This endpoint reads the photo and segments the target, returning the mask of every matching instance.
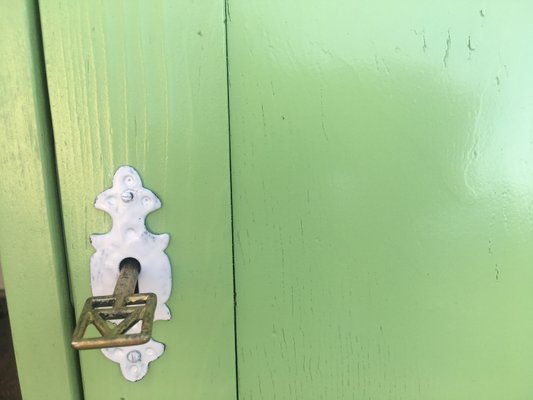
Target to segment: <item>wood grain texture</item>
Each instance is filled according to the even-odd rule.
[[[44,63],[40,49],[40,39],[36,3],[32,1],[0,1],[0,127],[0,252],[22,395],[25,400],[71,400],[80,398],[80,384],[77,357],[69,345],[73,322],[73,314],[69,299],[62,233],[53,155],[52,136],[45,90]]]
[[[533,69],[531,2],[393,1],[264,1],[230,0],[228,29],[234,222],[239,382],[240,400],[329,400],[333,399],[424,400],[527,400],[533,397],[533,216],[531,210],[533,167]]]
[[[173,270],[173,291],[168,303],[173,320],[154,323],[154,338],[167,346],[163,356],[150,365],[150,370],[143,380],[133,384],[123,380],[117,365],[105,359],[98,350],[80,353],[85,399],[179,399],[235,399],[235,369],[228,135],[224,22],[224,4],[220,1],[77,1],[41,0],[41,8],[46,64],[54,129],[69,266],[74,302],[78,313],[85,298],[90,295],[89,274],[89,258],[94,251],[89,242],[89,234],[107,232],[110,226],[110,217],[92,207],[95,196],[111,185],[112,175],[119,166],[129,164],[138,170],[145,186],[155,192],[162,202],[162,208],[148,217],[149,230],[155,233],[170,233],[170,244],[167,250]]]

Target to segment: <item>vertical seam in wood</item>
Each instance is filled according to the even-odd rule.
[[[236,399],[239,400],[239,381],[238,358],[237,314],[237,300],[236,277],[235,254],[235,245],[234,222],[233,216],[234,214],[233,191],[232,168],[231,116],[230,97],[229,57],[228,32],[228,22],[230,18],[229,5],[229,0],[224,0],[224,30],[225,34],[224,39],[225,43],[226,71],[226,84],[227,106],[228,141],[229,180],[230,196],[230,218],[231,240],[232,271],[233,277],[233,299],[234,319],[233,323],[234,329],[235,372]]]
[[[45,57],[43,33],[42,28],[40,6],[38,0],[34,0],[35,6],[35,29],[36,35],[35,42],[38,58],[36,61],[40,70],[41,80],[36,83],[41,85],[42,94],[44,122],[47,127],[44,139],[48,142],[49,156],[48,163],[50,164],[47,169],[50,173],[48,178],[50,183],[50,195],[55,198],[54,204],[56,208],[58,224],[57,233],[59,237],[59,242],[58,247],[60,251],[66,277],[65,281],[68,289],[70,307],[68,315],[62,316],[70,322],[71,329],[74,330],[75,320],[75,314],[72,297],[71,282],[68,265],[68,260],[66,254],[67,249],[66,244],[60,188],[58,170],[55,147],[55,141],[49,94]],[[74,356],[76,368],[75,375],[80,385],[78,386],[79,398],[83,400],[84,396],[81,385],[83,381],[81,375],[79,356],[78,352],[74,352]]]

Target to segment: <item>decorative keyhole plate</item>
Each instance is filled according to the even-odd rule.
[[[154,321],[171,319],[171,314],[166,304],[171,292],[171,267],[168,257],[164,252],[169,242],[169,234],[154,234],[148,231],[145,225],[145,216],[161,207],[161,202],[155,194],[144,187],[137,171],[129,166],[122,166],[116,172],[113,178],[113,186],[100,194],[95,201],[95,208],[107,212],[112,218],[112,228],[108,233],[91,235],[91,242],[96,251],[91,258],[90,266],[91,272],[91,284],[93,296],[104,296],[112,293],[119,274],[119,264],[124,258],[133,257],[141,263],[141,269],[138,279],[138,293],[155,293],[157,298]],[[128,381],[139,381],[147,372],[149,363],[161,356],[164,350],[163,344],[152,339],[143,345],[108,348],[100,350],[107,358],[120,364],[122,374]],[[140,323],[131,328],[130,333],[140,332]]]

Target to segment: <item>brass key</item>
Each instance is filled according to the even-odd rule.
[[[86,301],[73,334],[71,345],[78,350],[128,346],[143,344],[151,339],[154,316],[157,300],[156,294],[146,293],[141,294],[135,293],[139,274],[141,267],[140,263],[134,258],[125,258],[120,264],[120,272],[113,295],[91,297]],[[84,338],[86,329],[92,323],[102,336],[91,338]],[[141,331],[137,333],[127,333],[137,322],[141,322]],[[114,325],[107,323],[116,320],[123,320]]]

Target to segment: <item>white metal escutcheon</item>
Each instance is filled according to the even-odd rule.
[[[91,242],[96,251],[90,260],[92,296],[102,296],[113,292],[119,273],[119,264],[124,258],[133,257],[142,265],[138,280],[139,293],[154,293],[158,297],[154,320],[169,320],[171,316],[166,304],[171,292],[171,268],[169,260],[164,251],[169,243],[169,234],[152,234],[146,229],[145,220],[147,214],[160,208],[161,202],[154,193],[143,187],[141,179],[137,171],[129,166],[122,166],[116,172],[113,178],[113,186],[99,195],[95,202],[95,208],[107,212],[112,218],[112,228],[107,234],[91,234]],[[152,339],[148,342],[141,345],[101,349],[102,353],[111,360],[120,364],[122,374],[128,381],[139,381],[147,372],[148,364],[161,356],[164,351],[163,344]],[[130,329],[131,334],[140,330],[139,323]]]

